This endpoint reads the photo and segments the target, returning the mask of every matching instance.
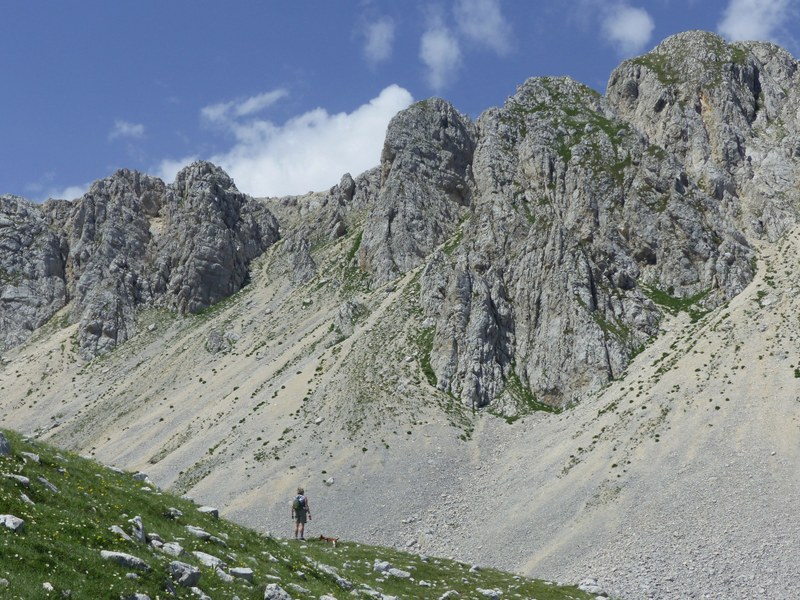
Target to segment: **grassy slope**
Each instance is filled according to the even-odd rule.
[[[130,473],[120,473],[43,444],[23,440],[13,432],[5,432],[13,450],[10,457],[0,457],[0,473],[22,475],[32,480],[28,488],[10,477],[0,476],[0,511],[25,519],[25,530],[19,534],[0,526],[0,577],[8,581],[8,587],[0,587],[0,596],[27,599],[58,597],[68,589],[74,598],[120,598],[143,592],[153,598],[173,597],[164,590],[170,561],[177,560],[196,565],[203,570],[199,587],[213,598],[263,598],[265,584],[278,581],[295,598],[317,598],[326,594],[340,599],[353,597],[319,566],[328,565],[357,589],[371,589],[400,598],[439,598],[450,589],[460,592],[458,598],[485,598],[478,589],[501,589],[503,598],[535,598],[539,600],[584,599],[592,597],[580,591],[486,569],[474,571],[467,565],[447,560],[421,557],[382,548],[344,542],[335,547],[316,539],[303,544],[272,538],[202,513],[190,501],[158,491],[135,480]],[[156,532],[165,541],[179,541],[188,554],[176,559],[143,544],[131,543],[108,529],[115,524],[130,532],[129,518],[141,516],[147,532]],[[201,551],[221,558],[231,567],[250,567],[255,574],[253,586],[239,579],[226,584],[209,568],[203,567],[190,552]],[[100,550],[120,551],[139,557],[151,567],[149,571],[136,573],[135,580],[126,576],[130,570],[101,559]],[[411,573],[411,579],[383,576],[372,569],[376,558]],[[212,541],[203,541],[188,534],[184,526],[193,524],[226,541],[226,547]],[[184,514],[176,520],[165,516],[173,506]],[[58,488],[58,494],[49,490],[38,478],[43,477]],[[177,588],[178,597],[196,597],[190,590]],[[23,456],[21,452],[37,453],[40,463]],[[36,505],[25,504],[20,495],[25,493]],[[42,586],[46,581],[56,589],[48,594]]]

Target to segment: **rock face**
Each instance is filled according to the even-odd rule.
[[[631,124],[619,119],[601,96],[572,80],[544,78],[527,81],[504,107],[485,113],[479,121],[480,136],[472,167],[476,190],[470,218],[463,225],[463,239],[453,251],[439,251],[423,273],[422,292],[428,316],[436,323],[431,359],[439,387],[478,407],[487,404],[513,382],[524,396],[559,406],[622,372],[630,355],[655,334],[661,314],[652,297],[702,297],[708,307],[738,293],[752,277],[751,252],[744,237],[723,216],[717,203],[689,178],[678,162],[647,142]]]
[[[249,262],[278,239],[277,221],[263,205],[240,193],[222,169],[200,161],[181,171],[172,185],[139,173],[123,170],[106,179],[95,182],[84,196],[75,202],[49,201],[40,207],[13,196],[0,198],[0,240],[4,250],[0,255],[0,342],[5,348],[19,343],[66,305],[72,306],[70,320],[80,322],[78,336],[82,355],[88,358],[111,349],[132,336],[136,330],[136,310],[144,305],[159,306],[180,312],[196,312],[238,291],[247,280]]]
[[[799,178],[800,134],[797,115],[800,104],[797,91],[800,78],[797,61],[784,50],[772,44],[751,42],[728,44],[714,33],[688,32],[668,38],[648,55],[627,61],[614,71],[609,81],[607,97],[620,116],[633,123],[651,142],[665,149],[683,163],[689,176],[718,203],[725,216],[733,220],[748,234],[774,240],[797,220],[796,196]]]
[[[45,323],[56,311],[64,306],[67,298],[64,256],[59,237],[51,230],[45,216],[38,206],[21,198],[10,196],[0,196],[0,350],[16,345],[28,338],[33,331]]]
[[[800,183],[799,78],[797,61],[779,47],[762,43],[727,44],[714,34],[692,32],[670,37],[649,54],[624,62],[611,76],[605,97],[569,78],[535,78],[523,83],[503,106],[486,111],[475,123],[441,98],[421,101],[395,116],[388,129],[379,167],[354,178],[347,174],[327,192],[259,203],[238,192],[229,177],[209,163],[196,163],[180,173],[172,184],[125,170],[97,183],[74,204],[56,200],[39,207],[11,197],[0,202],[0,285],[0,340],[6,347],[19,343],[63,306],[69,305],[83,355],[91,358],[135,334],[137,309],[145,305],[192,313],[225,298],[246,284],[250,262],[280,238],[282,243],[275,253],[290,286],[301,287],[321,273],[321,248],[351,235],[353,241],[338,259],[356,284],[341,283],[338,289],[373,289],[417,269],[422,310],[418,324],[428,382],[470,407],[493,404],[512,414],[537,405],[564,406],[622,373],[633,355],[657,334],[663,314],[680,307],[697,315],[732,298],[749,283],[755,268],[749,239],[775,239],[796,221]],[[343,293],[334,329],[346,336],[353,330],[360,299]],[[212,352],[224,347],[221,336],[207,344]]]
[[[453,234],[458,223],[466,214],[472,198],[471,166],[476,140],[476,126],[443,99],[433,99],[418,103],[400,113],[390,122],[381,158],[381,188],[366,221],[359,256],[360,265],[371,273],[378,283],[383,283],[421,264],[436,247]]]

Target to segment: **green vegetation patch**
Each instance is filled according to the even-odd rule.
[[[431,355],[433,347],[433,342],[435,334],[435,327],[429,327],[420,329],[415,340],[420,352],[420,367],[428,382],[433,387],[437,387],[438,379],[431,365]]]
[[[4,432],[12,448],[12,456],[0,457],[0,502],[3,514],[12,514],[24,520],[24,528],[19,532],[0,525],[0,577],[8,582],[0,591],[2,597],[28,600],[50,598],[127,598],[141,593],[153,598],[198,598],[190,589],[171,582],[175,594],[167,591],[169,564],[177,559],[200,569],[199,589],[214,599],[262,600],[267,584],[277,583],[296,599],[317,599],[324,595],[342,600],[353,597],[353,590],[374,590],[383,595],[401,598],[438,598],[453,589],[459,598],[482,598],[480,590],[497,590],[501,597],[537,598],[541,600],[589,600],[592,596],[576,589],[528,579],[490,569],[471,569],[469,565],[449,560],[423,557],[394,550],[342,541],[335,546],[319,538],[303,543],[268,537],[200,511],[194,503],[137,482],[130,473],[112,471],[96,463],[39,443],[25,441],[14,432]],[[130,541],[109,529],[114,525],[131,534],[130,520],[140,516],[147,533],[157,533],[165,543],[178,541],[186,553],[176,558],[142,542]],[[227,583],[211,568],[204,566],[192,552],[201,552],[223,559],[228,566],[252,569],[253,584],[237,579]],[[102,550],[125,553],[142,560],[149,568],[135,569],[101,558]],[[408,577],[375,572],[376,559],[407,573]],[[214,537],[207,541],[189,534],[186,525],[197,526]],[[21,453],[36,453],[38,462]],[[27,484],[9,475],[28,478]],[[49,482],[58,490],[52,491],[42,480]]]
[[[534,393],[522,383],[516,371],[513,364],[510,375],[506,378],[506,387],[504,391],[513,401],[517,412],[512,416],[504,416],[507,422],[511,423],[526,415],[538,411],[559,414],[561,409],[539,401]]]
[[[703,291],[688,297],[677,297],[673,296],[669,293],[649,285],[643,284],[642,289],[646,296],[656,304],[663,308],[672,315],[676,315],[680,312],[686,312],[690,317],[692,322],[696,322],[710,311],[701,306],[702,300],[708,296],[710,290]]]

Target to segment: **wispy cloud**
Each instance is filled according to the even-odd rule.
[[[502,13],[499,0],[457,0],[454,10],[459,31],[468,39],[492,50],[503,57],[511,52],[512,28]]]
[[[114,125],[108,135],[108,139],[111,140],[122,138],[133,139],[139,139],[143,137],[145,132],[144,125],[140,124],[132,123],[122,120],[115,120]]]
[[[426,75],[429,85],[436,91],[440,91],[455,79],[456,74],[462,63],[462,57],[460,45],[458,40],[439,15],[430,17],[427,29],[422,36],[420,44],[419,56],[427,70]]]
[[[395,25],[393,20],[388,17],[383,17],[366,25],[363,32],[364,36],[364,44],[363,51],[366,59],[371,65],[376,65],[389,59],[392,54],[395,36]]]
[[[645,9],[632,6],[623,2],[616,2],[604,5],[601,9],[601,31],[605,39],[614,46],[619,54],[624,57],[630,56],[643,50],[651,38],[655,25],[653,19]]]
[[[288,95],[288,91],[282,88],[262,93],[248,98],[214,104],[205,107],[201,110],[201,114],[204,119],[210,122],[219,123],[225,123],[231,120],[252,115],[262,111],[275,103],[279,100]]]
[[[335,184],[346,171],[356,175],[378,164],[388,122],[396,113],[409,105],[413,100],[408,91],[395,84],[384,89],[376,98],[348,113],[331,114],[321,107],[293,118],[281,125],[262,119],[232,119],[227,122],[227,131],[233,135],[236,141],[228,151],[207,158],[225,169],[234,179],[239,189],[254,196],[281,196],[325,189]],[[177,171],[197,157],[193,156],[178,160],[163,160],[158,171],[164,181],[172,181]],[[226,115],[234,113],[222,111]]]
[[[718,32],[731,41],[755,40],[770,41],[777,41],[781,33],[785,30],[786,22],[797,15],[798,8],[796,0],[730,0],[718,25]]]

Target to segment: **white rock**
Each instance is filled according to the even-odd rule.
[[[135,556],[125,553],[102,550],[100,554],[102,559],[114,562],[124,567],[140,570],[150,570],[149,564]]]
[[[213,507],[207,506],[201,506],[197,511],[203,514],[208,514],[215,518],[219,519],[219,513],[218,509]]]
[[[229,570],[230,575],[237,578],[243,579],[251,583],[253,582],[254,578],[254,574],[252,569],[244,567],[236,567]]]
[[[175,542],[169,542],[163,544],[159,549],[163,552],[169,555],[176,557],[183,555],[185,551],[179,543]]]
[[[225,565],[224,561],[217,557],[207,553],[200,551],[193,551],[192,553],[199,561],[199,562],[205,566],[213,568],[218,567],[224,567]]]
[[[7,514],[0,514],[0,524],[11,530],[15,532],[20,532],[20,533],[24,531],[25,524],[24,520],[20,518],[13,515]]]
[[[172,561],[169,566],[169,572],[173,579],[180,585],[184,587],[192,587],[196,586],[200,579],[201,573],[199,569],[192,565],[178,561]]]

